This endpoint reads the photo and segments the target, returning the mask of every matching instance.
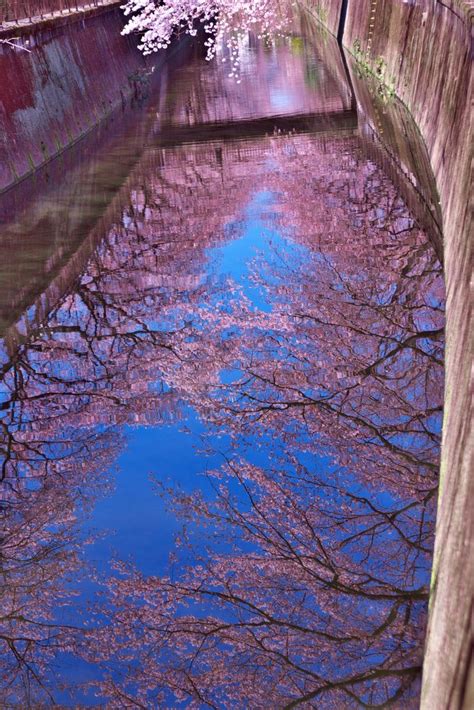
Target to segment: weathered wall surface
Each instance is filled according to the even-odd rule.
[[[474,1],[463,0],[348,0],[343,39],[344,46],[357,57],[362,68],[375,73],[401,98],[412,114],[425,142],[437,187],[443,223],[443,252],[447,293],[446,356],[446,381],[440,488],[429,624],[423,678],[422,709],[427,710],[474,709],[473,627],[474,549],[474,477],[472,473],[472,450],[470,392],[472,349],[469,336],[471,320],[469,284],[471,272],[471,224],[469,216],[471,141],[470,109],[472,97],[471,51]],[[327,13],[328,26],[335,34],[338,24],[332,13]],[[317,18],[314,2],[307,0],[307,6]],[[369,121],[377,128],[379,116],[369,116]],[[336,12],[342,3],[336,0],[333,5]]]
[[[10,186],[49,160],[86,133],[116,106],[125,103],[139,91],[143,81],[144,59],[136,47],[136,39],[119,35],[124,23],[118,3],[109,7],[45,22],[15,30],[18,43],[30,48],[29,52],[0,43],[0,191]]]
[[[318,18],[317,19],[330,30],[332,34],[337,35],[339,26],[342,9],[345,0],[299,0],[300,4],[307,9]]]

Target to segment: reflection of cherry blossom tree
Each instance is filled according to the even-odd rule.
[[[254,143],[155,151],[123,195],[121,212],[68,292],[50,311],[46,320],[5,350],[2,366],[3,528],[3,593],[0,638],[4,651],[5,703],[42,703],[49,694],[45,674],[55,654],[64,649],[115,670],[100,690],[118,706],[150,706],[188,700],[198,706],[276,707],[297,705],[344,708],[360,704],[412,706],[416,698],[432,542],[433,495],[436,488],[442,369],[442,289],[438,262],[388,180],[359,154],[354,138],[332,142],[304,136],[276,137]],[[77,523],[104,487],[104,475],[122,445],[121,426],[154,424],[178,417],[182,400],[193,406],[208,427],[208,441],[225,431],[230,442],[223,467],[210,475],[214,497],[167,491],[178,514],[189,520],[191,532],[207,524],[209,543],[192,546],[185,534],[170,576],[149,578],[119,563],[117,576],[106,581],[111,598],[86,625],[66,626],[56,612],[74,595],[67,576],[83,574]],[[235,286],[203,275],[209,249],[238,233],[251,195],[263,189],[275,196],[268,215],[291,242],[285,251],[276,246],[253,264],[252,281],[271,308],[259,309]]]
[[[383,531],[389,517],[362,499],[343,497],[336,486],[324,486],[309,469],[267,470],[232,460],[218,475],[219,494],[217,503],[209,506],[200,497],[180,500],[188,517],[193,510],[210,522],[211,550],[197,555],[194,564],[175,578],[144,579],[139,573],[125,571],[124,578],[111,583],[116,612],[118,647],[125,636],[127,648],[121,650],[121,657],[139,666],[118,691],[116,678],[104,687],[110,694],[125,693],[146,707],[159,702],[165,704],[170,691],[179,699],[190,698],[209,707],[289,707],[318,700],[322,707],[351,707],[357,699],[375,705],[398,697],[410,699],[420,664],[420,640],[416,628],[423,625],[426,589],[405,579],[399,553],[406,554],[405,533],[412,537],[415,518],[406,510],[393,519],[396,535],[388,539],[386,569],[381,565],[380,552],[370,550],[387,536]],[[216,539],[225,539],[226,552],[216,552]],[[229,493],[237,481],[241,487],[237,497]]]
[[[73,273],[71,290],[52,308],[44,322],[28,327],[28,336],[11,338],[2,352],[1,410],[2,442],[2,594],[0,624],[0,642],[2,661],[2,702],[25,705],[48,702],[50,689],[44,675],[51,675],[51,662],[59,651],[80,652],[85,632],[83,619],[74,628],[64,623],[58,610],[72,602],[79,577],[86,573],[80,548],[85,544],[77,526],[98,495],[107,491],[106,473],[122,447],[121,425],[153,424],[179,417],[179,398],[165,383],[166,372],[188,355],[187,334],[194,326],[179,318],[179,304],[197,304],[206,296],[202,271],[205,249],[219,237],[219,229],[236,207],[231,204],[219,171],[210,171],[206,163],[191,165],[191,151],[167,150],[165,167],[162,159],[144,166],[143,186],[124,193],[121,216],[110,228],[79,277]],[[192,188],[197,200],[206,204],[210,212],[197,212],[188,197]],[[236,181],[233,201],[240,190]],[[242,199],[249,188],[242,187]]]
[[[258,310],[241,295],[221,298],[191,337],[196,341],[185,360],[168,372],[169,383],[197,408],[215,432],[227,431],[232,445],[223,467],[209,476],[216,492],[213,500],[169,492],[180,515],[209,528],[208,547],[184,545],[179,571],[167,577],[144,578],[138,571],[121,566],[119,578],[108,582],[114,608],[107,649],[99,632],[97,652],[109,663],[111,658],[131,664],[129,672],[102,685],[102,690],[129,707],[188,700],[197,707],[291,707],[416,706],[433,531],[433,497],[436,489],[442,383],[442,284],[439,263],[387,179],[356,152],[347,152],[335,170],[333,154],[316,150],[317,168],[288,168],[290,151],[282,161],[282,174],[273,173],[267,185],[280,194],[281,222],[303,247],[288,254],[275,251],[270,263],[256,262],[253,278],[273,307],[270,313]],[[265,468],[241,456],[246,441],[254,451],[258,442],[274,462]],[[285,447],[269,448],[269,437]]]
[[[76,650],[82,638],[81,621],[76,613],[74,625],[61,621],[61,609],[69,607],[75,598],[72,582],[85,572],[80,549],[84,542],[78,537],[77,514],[83,503],[90,504],[94,491],[94,465],[90,461],[84,476],[80,478],[81,464],[51,462],[47,476],[43,470],[43,479],[34,485],[32,479],[10,482],[9,489],[2,501],[2,552],[1,556],[2,588],[0,607],[0,664],[2,683],[0,694],[2,707],[42,707],[44,702],[50,703],[53,697],[45,675],[50,674],[57,653]],[[94,464],[100,467],[105,462],[100,458]],[[81,490],[83,486],[87,491],[87,500]],[[101,480],[102,492],[105,482]]]
[[[270,294],[272,314],[262,314],[244,301],[230,313],[226,305],[211,316],[213,340],[206,349],[209,359],[220,359],[222,369],[242,371],[242,377],[228,385],[215,381],[215,396],[209,404],[214,417],[223,417],[227,426],[262,423],[266,428],[276,426],[281,434],[293,437],[299,432],[316,436],[337,452],[339,462],[351,465],[351,440],[356,440],[356,460],[363,458],[377,468],[379,478],[384,472],[378,453],[384,451],[387,485],[400,489],[406,474],[408,487],[412,486],[415,465],[426,492],[436,487],[438,432],[440,408],[440,368],[442,361],[442,283],[439,266],[431,248],[410,219],[391,185],[372,167],[351,157],[346,171],[330,168],[331,155],[327,154],[325,168],[331,179],[311,179],[306,170],[285,172],[284,181],[289,187],[282,218],[292,226],[305,248],[299,256],[276,253],[271,263],[255,265],[254,281]],[[314,209],[317,215],[315,228],[310,208],[311,191],[319,197]],[[287,412],[295,410],[299,417],[286,417]],[[222,338],[215,338],[216,327],[221,328]],[[195,405],[203,398],[196,389]],[[278,190],[278,177],[272,179],[272,186]],[[325,155],[317,154],[320,167]]]

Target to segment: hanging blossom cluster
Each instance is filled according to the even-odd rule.
[[[237,75],[240,49],[246,35],[250,32],[255,32],[258,38],[266,40],[284,33],[289,21],[289,4],[280,3],[279,0],[165,0],[160,3],[153,0],[129,0],[122,8],[126,16],[132,15],[121,34],[142,33],[139,49],[146,55],[168,47],[173,37],[183,32],[195,37],[201,24],[206,34],[207,60],[211,60],[215,55],[218,47],[227,48],[221,60],[231,62],[230,76]]]

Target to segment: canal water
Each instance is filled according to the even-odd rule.
[[[179,49],[154,71],[147,101],[110,121],[34,178],[2,197],[0,239],[2,499],[1,707],[293,708],[417,707],[426,623],[437,485],[443,385],[443,278],[436,252],[437,200],[416,130],[394,131],[403,109],[348,67],[331,37],[293,35],[269,45],[251,36],[241,43],[239,76],[230,76],[225,60],[206,62],[198,52]]]

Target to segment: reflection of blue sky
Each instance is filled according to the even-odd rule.
[[[278,112],[290,111],[293,106],[294,102],[294,98],[291,92],[284,88],[279,89],[271,89],[270,95],[271,107]]]
[[[109,559],[112,552],[125,559],[132,559],[145,574],[154,574],[163,570],[173,541],[173,536],[180,527],[171,514],[166,511],[164,503],[154,490],[152,474],[164,480],[168,479],[186,488],[193,487],[204,464],[195,454],[195,447],[199,445],[199,433],[202,427],[190,410],[186,419],[188,431],[182,431],[178,424],[169,426],[126,428],[127,446],[119,460],[114,493],[98,503],[95,509],[92,523],[97,529],[113,531],[108,536],[94,545],[89,553],[102,565]]]
[[[243,215],[237,220],[227,225],[226,230],[232,237],[222,246],[209,249],[209,270],[214,278],[230,278],[241,288],[244,295],[251,301],[252,305],[262,311],[267,312],[271,310],[271,305],[268,301],[266,290],[257,287],[251,280],[251,265],[257,256],[267,262],[272,262],[275,252],[283,252],[288,259],[294,254],[302,252],[303,248],[292,241],[282,234],[274,211],[278,198],[274,193],[264,190],[254,194]]]
[[[117,462],[116,486],[114,492],[96,505],[90,525],[97,530],[112,531],[88,549],[88,556],[101,566],[105,564],[113,550],[122,558],[132,558],[145,574],[155,574],[163,570],[179,525],[154,490],[152,476],[171,481],[189,490],[204,483],[201,473],[222,463],[222,456],[205,456],[202,452],[202,437],[206,429],[191,408],[185,406],[179,422],[153,427],[142,426],[125,428],[127,446]],[[271,193],[263,191],[256,194],[248,205],[239,221],[228,225],[230,240],[222,246],[208,250],[208,272],[211,279],[230,278],[241,287],[245,296],[251,300],[254,306],[262,310],[269,310],[271,306],[265,299],[265,294],[251,282],[249,265],[258,254],[272,258],[273,248],[299,249],[280,234],[275,223],[271,221],[271,210],[276,198]],[[218,451],[226,450],[226,442],[224,438],[212,440],[211,444]],[[253,463],[266,463],[267,454],[254,452]],[[159,330],[161,325],[158,319],[153,323]]]

